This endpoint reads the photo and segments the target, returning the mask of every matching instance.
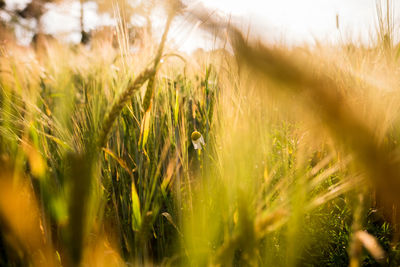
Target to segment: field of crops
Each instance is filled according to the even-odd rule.
[[[400,264],[399,230],[400,178],[400,60],[400,49],[392,40],[390,28],[382,14],[376,42],[368,46],[347,42],[335,45],[321,44],[297,47],[271,46],[249,39],[238,29],[209,18],[203,22],[204,30],[209,31],[225,42],[225,47],[212,51],[201,51],[188,55],[171,49],[167,40],[169,25],[179,8],[174,6],[170,11],[161,40],[151,42],[132,53],[121,20],[117,29],[117,46],[104,39],[93,40],[89,46],[63,44],[54,40],[44,40],[39,47],[25,47],[5,42],[0,49],[0,266],[377,266],[396,266]],[[200,13],[191,15],[200,22],[203,18]]]

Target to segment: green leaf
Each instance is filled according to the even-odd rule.
[[[134,182],[132,182],[131,190],[132,202],[132,228],[134,231],[138,231],[140,228],[141,222],[141,218],[140,203],[136,188]]]

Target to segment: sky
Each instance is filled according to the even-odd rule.
[[[220,16],[227,18],[230,17],[246,28],[250,24],[251,34],[269,42],[281,42],[291,45],[312,44],[317,40],[327,42],[334,42],[343,37],[367,42],[376,24],[376,0],[187,0],[189,8],[196,9],[199,5],[203,5]],[[51,34],[63,34],[67,40],[75,42],[79,41],[80,35],[78,31],[79,2],[75,1],[51,9],[44,17],[47,32]],[[189,52],[199,47],[208,49],[213,47],[213,42],[203,33],[193,25],[182,19],[178,19],[171,30],[170,36],[181,50]],[[106,16],[98,16],[97,11],[97,5],[93,2],[87,2],[85,6],[85,24],[88,29],[92,29],[99,25],[111,25],[113,22],[111,18]],[[22,5],[30,0],[6,0],[7,5]],[[161,27],[162,21],[156,14],[154,25]],[[393,3],[395,14],[400,13],[400,4]],[[339,17],[340,35],[336,27],[336,13]]]
[[[346,39],[351,39],[355,41],[368,42],[376,26],[377,15],[376,14],[376,0],[244,0],[201,0],[203,4],[211,9],[222,11],[226,14],[241,18],[241,24],[251,24],[251,32],[255,35],[266,41],[274,43],[281,42],[291,45],[300,45],[304,43],[313,44],[316,40],[324,42],[337,42],[339,38]],[[400,2],[398,6],[393,0],[392,1],[395,14],[400,14]],[[339,15],[340,34],[336,27],[336,15]]]

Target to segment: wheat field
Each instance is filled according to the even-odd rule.
[[[334,45],[319,43],[314,46],[269,45],[249,38],[236,26],[223,24],[216,18],[203,19],[205,10],[190,14],[192,20],[203,22],[204,30],[212,32],[226,44],[224,48],[187,55],[173,49],[167,42],[170,24],[182,7],[175,4],[169,6],[169,14],[161,40],[147,43],[133,54],[130,49],[122,18],[117,25],[117,47],[107,38],[94,38],[90,46],[64,44],[53,40],[44,40],[40,47],[22,47],[13,43],[2,44],[0,52],[0,266],[377,266],[398,266],[400,262],[399,238],[400,170],[400,103],[399,62],[400,48],[395,42],[391,18],[380,11],[375,41],[368,45],[344,41]]]

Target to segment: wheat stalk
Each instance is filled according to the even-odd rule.
[[[176,13],[177,12],[171,9],[168,15],[166,24],[154,61],[153,67],[145,70],[138,76],[136,78],[119,97],[114,103],[110,110],[105,117],[99,133],[98,143],[98,147],[103,147],[107,142],[109,134],[115,121],[121,112],[125,105],[136,91],[140,89],[147,80],[149,80],[145,95],[144,102],[145,106],[150,106],[150,101],[153,94],[154,88],[154,80],[159,66],[160,60],[162,57],[165,44],[171,24]]]

